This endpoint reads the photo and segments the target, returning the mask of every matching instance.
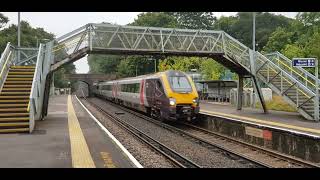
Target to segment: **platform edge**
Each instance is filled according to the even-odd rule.
[[[123,152],[131,161],[137,168],[143,168],[143,167],[123,145],[108,131],[100,122],[100,121],[97,120],[92,114],[82,103],[78,98],[75,94],[75,96],[76,98],[81,105],[87,112],[90,116],[100,127],[112,140],[113,141],[114,141]]]

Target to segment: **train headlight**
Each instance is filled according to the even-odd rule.
[[[175,106],[176,104],[176,100],[173,98],[169,98],[169,103],[171,106]]]
[[[198,98],[194,98],[193,101],[193,103],[198,105],[199,103],[199,99]]]

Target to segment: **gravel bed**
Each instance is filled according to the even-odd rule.
[[[173,167],[172,163],[170,162],[164,157],[160,154],[150,148],[149,146],[138,140],[132,135],[128,132],[122,128],[120,127],[111,120],[107,118],[104,114],[97,110],[86,101],[82,99],[80,99],[81,101],[92,114],[111,132],[121,143],[139,162],[143,167],[148,168],[169,168]]]
[[[229,156],[220,150],[216,149],[209,149],[194,142],[188,139],[178,135],[172,132],[152,123],[148,121],[126,112],[108,103],[103,100],[96,98],[91,98],[90,100],[104,109],[115,114],[115,113],[122,112],[123,114],[117,116],[124,120],[135,127],[147,134],[153,138],[159,141],[173,149],[199,165],[203,167],[226,168],[241,168],[258,167],[252,164],[247,161]]]

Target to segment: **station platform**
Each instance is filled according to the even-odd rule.
[[[17,168],[116,168],[129,168],[137,166],[117,145],[112,138],[105,133],[94,121],[74,96],[68,95],[55,96],[50,97],[49,104],[48,115],[44,120],[36,122],[35,130],[31,134],[27,133],[23,134],[1,134],[0,149],[0,168],[6,168],[14,167]]]
[[[303,133],[312,135],[320,137],[320,122],[317,122],[304,119],[299,113],[291,112],[277,111],[269,110],[267,114],[263,113],[263,109],[243,108],[241,110],[237,110],[236,107],[229,104],[223,104],[211,102],[200,102],[200,109],[201,113],[211,115],[209,114],[223,116],[240,120],[245,121],[251,123],[257,123],[255,124],[270,126],[278,128],[285,129],[289,131],[294,131],[298,133]]]
[[[320,164],[320,122],[309,121],[305,119],[297,113],[276,111],[270,110],[267,114],[263,113],[263,109],[242,108],[242,110],[237,110],[236,107],[229,104],[223,104],[207,102],[200,102],[200,117],[197,123],[204,128],[214,132],[237,139],[250,144],[258,146],[287,155],[292,156],[307,161]]]

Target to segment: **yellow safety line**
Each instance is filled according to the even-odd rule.
[[[260,123],[268,125],[281,127],[285,128],[289,128],[293,130],[298,130],[306,132],[317,133],[315,134],[320,134],[320,130],[316,129],[306,128],[292,125],[281,123],[274,122],[262,120],[257,119],[248,117],[234,115],[232,114],[227,114],[219,112],[215,112],[211,111],[201,110],[201,112],[208,113],[208,114],[217,115],[233,118],[242,120],[249,121],[257,123]]]
[[[300,90],[300,88],[297,90],[299,91],[303,94],[309,98],[312,98],[308,95],[304,92],[305,91]],[[283,76],[284,80],[285,79],[291,86],[292,84],[288,79]],[[277,73],[278,73],[274,68],[270,67],[269,66],[270,69]]]
[[[75,168],[95,168],[95,165],[90,153],[90,152],[83,134],[78,120],[73,107],[71,99],[71,95],[68,95],[68,122],[70,139],[71,149],[72,162],[72,166]]]
[[[288,70],[291,70],[301,77],[308,82],[314,86],[316,85],[314,84],[306,78],[297,72],[292,68],[286,64],[281,61],[279,60],[281,59],[277,59],[277,61],[278,61],[282,64],[286,66],[288,68],[290,69]]]

